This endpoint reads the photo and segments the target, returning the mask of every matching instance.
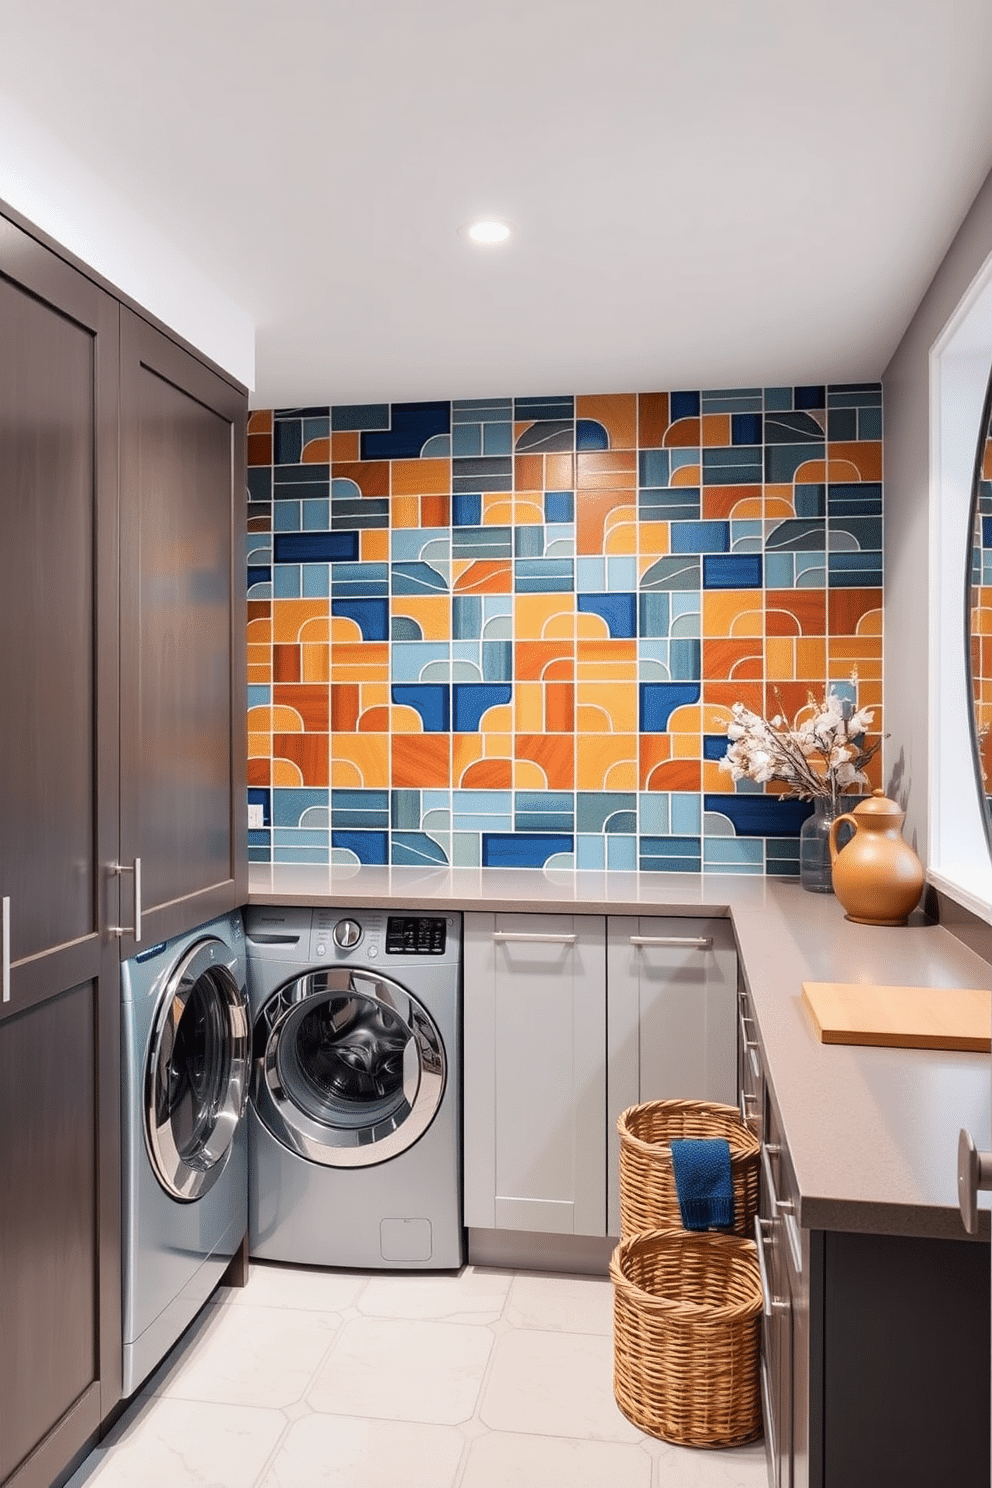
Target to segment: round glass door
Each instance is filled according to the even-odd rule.
[[[249,1016],[245,993],[235,980],[230,950],[213,937],[193,946],[176,967],[165,989],[153,1033],[146,1079],[146,1128],[149,1152],[156,1175],[169,1195],[190,1202],[202,1196],[220,1178],[247,1100],[249,1056]]]
[[[411,1147],[428,1128],[443,1098],[446,1074],[444,1049],[436,1025],[418,1001],[389,978],[338,967],[298,979],[269,1000],[255,1024],[254,1101],[258,1116],[278,1140],[303,1157],[326,1166],[361,1167],[380,1163]]]

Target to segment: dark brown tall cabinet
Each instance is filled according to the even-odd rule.
[[[134,952],[134,937],[116,932],[134,924],[134,857],[145,869],[144,944],[180,932],[243,901],[243,707],[234,535],[242,508],[245,395],[121,305],[111,293],[20,228],[0,217],[0,1095],[0,1484],[7,1488],[46,1488],[66,1473],[118,1401],[121,1387],[120,958]],[[159,402],[145,393],[154,366]]]

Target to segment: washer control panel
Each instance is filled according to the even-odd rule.
[[[389,916],[387,920],[386,955],[443,955],[446,947],[446,919],[442,917],[408,916]]]

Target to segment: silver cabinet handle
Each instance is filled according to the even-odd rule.
[[[11,993],[10,988],[10,964],[11,960],[10,947],[10,896],[2,898],[2,912],[0,912],[0,942],[2,946],[0,953],[2,960],[2,1003],[10,1002]]]
[[[780,1154],[782,1150],[781,1146],[777,1144],[763,1144],[762,1149],[762,1161],[767,1185],[772,1204],[778,1214],[795,1214],[795,1205],[793,1201],[780,1199],[777,1194],[768,1153]]]
[[[978,1151],[969,1132],[962,1128],[959,1133],[958,1152],[958,1196],[962,1222],[967,1233],[976,1234],[978,1226],[978,1213],[977,1198],[978,1192],[992,1190],[992,1153]]]
[[[118,876],[125,873],[134,873],[134,923],[132,927],[120,926],[109,927],[112,934],[121,937],[126,934],[131,934],[137,943],[141,940],[142,899],[141,888],[141,858],[136,856],[132,865],[118,863],[114,865],[113,872]]]
[[[654,947],[687,948],[703,950],[710,949],[714,943],[712,937],[664,937],[630,936],[629,943],[636,947]]]
[[[762,1227],[773,1223],[769,1219],[755,1218],[755,1238],[760,1277],[764,1301],[764,1315],[770,1319],[774,1312],[787,1312],[791,1309],[789,1299],[772,1297],[768,1276],[764,1247],[765,1236]]]
[[[516,942],[562,944],[574,944],[577,939],[577,934],[534,933],[494,931],[492,935],[493,940],[499,942]]]

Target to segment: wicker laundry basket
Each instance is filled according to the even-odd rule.
[[[622,1239],[654,1229],[682,1227],[669,1144],[675,1138],[724,1138],[729,1142],[734,1203],[733,1234],[751,1238],[758,1206],[760,1142],[744,1123],[736,1106],[692,1100],[659,1100],[631,1106],[620,1115],[617,1125],[620,1138],[620,1207]]]
[[[729,1446],[752,1441],[761,1435],[760,1340],[763,1300],[755,1242],[724,1234],[656,1230],[621,1241],[611,1260],[610,1273],[614,1288],[614,1391],[619,1408],[639,1429],[669,1442],[698,1447]]]

